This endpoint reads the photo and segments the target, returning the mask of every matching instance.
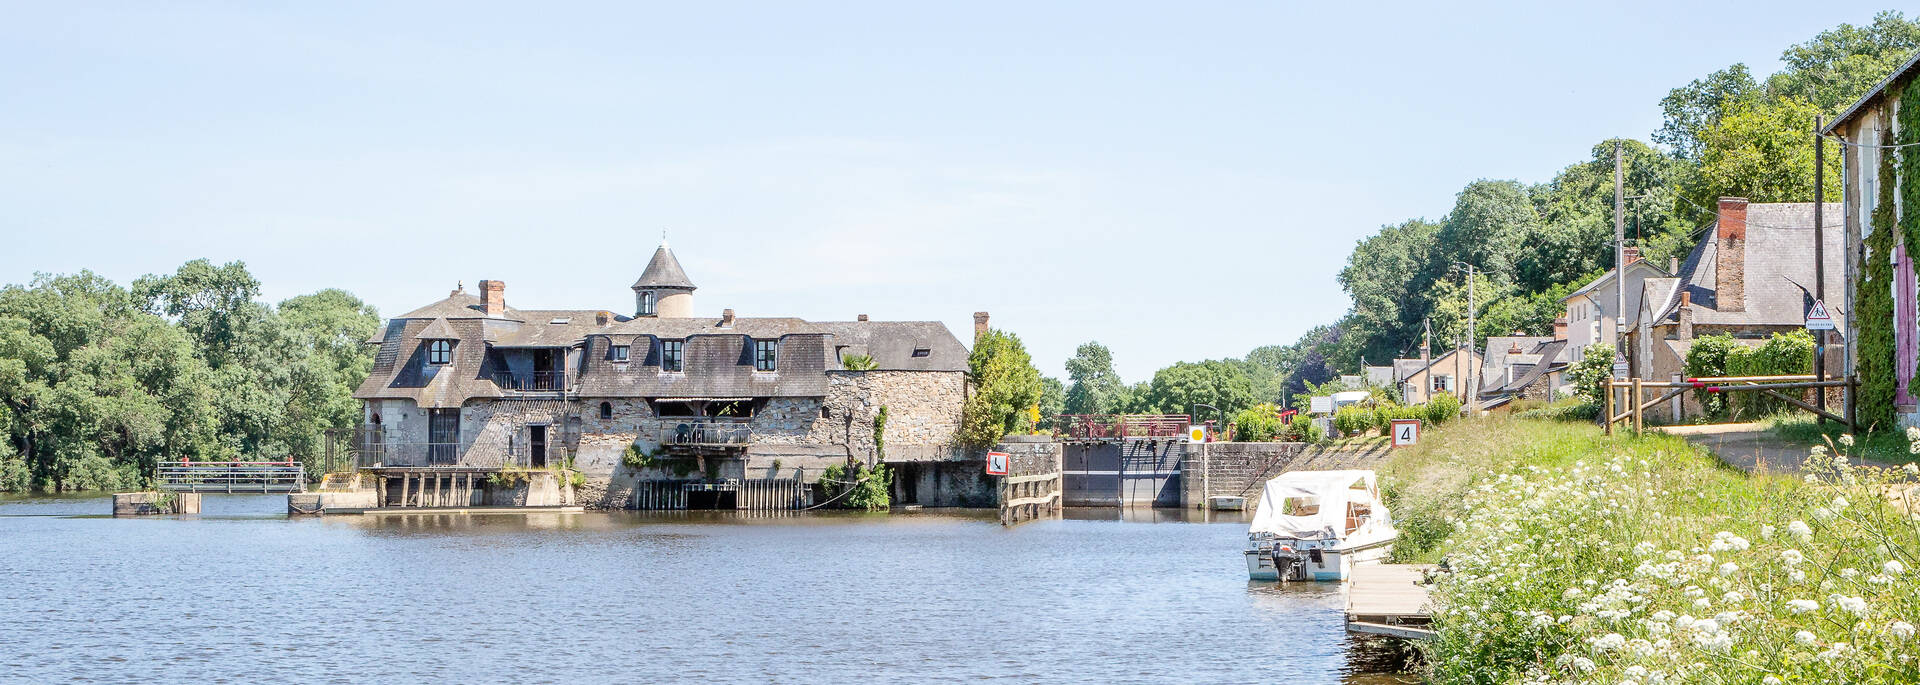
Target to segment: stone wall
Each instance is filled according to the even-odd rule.
[[[1188,508],[1204,508],[1209,497],[1222,495],[1246,497],[1249,510],[1255,507],[1266,481],[1286,471],[1307,448],[1305,443],[1281,442],[1217,442],[1189,447],[1182,468],[1182,506]]]

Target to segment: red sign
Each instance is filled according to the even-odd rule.
[[[989,452],[986,456],[986,474],[1004,476],[1009,474],[1009,455],[1005,453],[995,452]]]
[[[1421,421],[1417,419],[1392,419],[1391,424],[1392,446],[1396,448],[1415,445],[1419,437]]]

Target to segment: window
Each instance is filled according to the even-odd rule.
[[[613,416],[613,411],[611,403],[602,401],[599,406],[599,417],[602,419],[611,419]]]
[[[1434,391],[1446,391],[1451,389],[1452,385],[1452,376],[1448,375],[1436,375],[1432,376],[1432,385],[1431,389]]]
[[[665,372],[683,372],[684,341],[661,341],[661,370]]]
[[[451,363],[451,354],[452,342],[448,340],[434,340],[429,342],[427,358],[428,363],[434,365],[446,365]]]
[[[656,310],[652,291],[638,291],[636,295],[637,299],[636,308],[636,316],[655,316]]]
[[[776,367],[778,340],[754,340],[754,366],[756,371],[774,371]]]
[[[930,348],[926,347],[915,347],[910,356],[918,358],[930,356]]]
[[[609,359],[613,362],[623,363],[629,361],[630,349],[630,345],[614,345],[610,347]]]

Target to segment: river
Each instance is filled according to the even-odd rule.
[[[89,681],[358,683],[379,681],[575,683],[674,681],[765,682],[888,681],[915,682],[1410,682],[1409,676],[1355,676],[1363,649],[1350,658],[1338,585],[1249,583],[1240,556],[1245,526],[1233,516],[1204,523],[1197,512],[1072,510],[1066,518],[1002,528],[987,511],[930,511],[887,515],[820,513],[756,517],[700,512],[287,518],[284,496],[208,495],[200,516],[113,519],[105,497],[0,497],[0,681]]]

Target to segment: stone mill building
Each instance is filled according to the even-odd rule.
[[[505,282],[481,280],[475,293],[458,288],[438,301],[393,318],[369,343],[379,348],[371,374],[354,395],[364,403],[364,432],[355,442],[363,466],[376,472],[454,471],[482,475],[518,470],[571,469],[585,477],[573,498],[592,507],[746,507],[747,489],[772,487],[780,509],[810,501],[810,486],[828,466],[875,460],[874,420],[884,406],[884,460],[895,469],[894,501],[935,505],[991,503],[992,493],[956,441],[967,387],[967,349],[942,322],[853,321],[811,322],[792,317],[697,316],[694,284],[664,241],[632,286],[633,311],[518,309],[510,306]],[[976,328],[985,328],[986,315],[975,314]]]

